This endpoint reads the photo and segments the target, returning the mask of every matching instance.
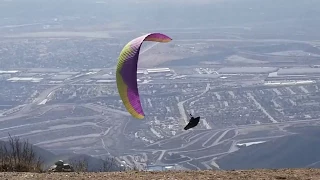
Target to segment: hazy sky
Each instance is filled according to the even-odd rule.
[[[85,25],[87,22],[100,24],[102,22],[126,23],[136,27],[143,26],[156,26],[167,27],[180,26],[184,27],[197,26],[237,26],[241,25],[245,26],[257,23],[261,23],[281,21],[290,21],[290,25],[299,26],[308,24],[312,25],[319,24],[320,10],[320,0],[10,0],[0,0],[0,24],[28,23],[43,22],[50,22],[56,18],[67,23],[73,24],[76,20],[79,25],[82,20]],[[76,19],[71,23],[71,18]]]

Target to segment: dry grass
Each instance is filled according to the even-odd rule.
[[[0,171],[3,172],[13,172],[11,171],[20,172],[42,172],[42,162],[40,157],[36,156],[36,155],[33,149],[33,146],[26,141],[21,142],[19,138],[14,138],[9,135],[9,141],[7,142],[0,142]]]
[[[87,172],[88,170],[88,162],[85,160],[73,160],[75,161],[71,161],[70,164],[73,168],[75,172]]]
[[[113,172],[107,173],[103,172],[97,173],[90,173],[86,172],[76,173],[7,173],[0,173],[0,179],[21,180],[26,180],[30,179],[37,180],[60,180],[64,179],[73,180],[113,180],[117,179],[124,180],[139,180],[137,179],[149,180],[207,180],[211,179],[216,180],[280,180],[320,180],[320,169],[281,169],[279,170],[261,170],[239,171],[188,171],[166,172],[140,172],[136,171],[118,172]]]
[[[95,171],[102,172],[108,172],[121,171],[125,171],[129,170],[127,166],[127,168],[124,167],[120,167],[119,163],[117,162],[115,158],[111,157],[107,158],[105,158],[103,163],[99,169]],[[87,159],[85,158],[81,158],[79,159],[70,161],[70,163],[69,163],[72,167],[75,173],[76,172],[89,172],[89,164]],[[134,168],[136,168],[135,166]]]

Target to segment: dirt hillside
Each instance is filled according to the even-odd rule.
[[[0,180],[60,180],[64,179],[73,180],[113,180],[117,179],[124,180],[135,180],[139,179],[150,180],[175,180],[179,179],[184,180],[224,180],[222,179],[231,180],[296,180],[320,180],[320,169],[282,169],[278,170],[260,170],[238,171],[189,171],[167,172],[127,172],[105,173],[0,173]]]

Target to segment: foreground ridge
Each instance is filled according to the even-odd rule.
[[[95,173],[91,172],[69,173],[28,173],[8,172],[0,173],[0,179],[21,180],[29,179],[36,180],[42,180],[65,179],[76,180],[80,179],[85,180],[112,180],[116,179],[127,180],[147,179],[150,180],[154,179],[161,180],[159,179],[168,180],[175,179],[192,180],[199,179],[203,180],[210,179],[225,179],[232,180],[230,179],[245,180],[275,180],[279,179],[296,180],[320,180],[320,169],[276,169],[272,170],[260,169],[255,170],[245,170],[223,171],[217,170],[195,171],[189,171],[145,172],[134,171],[122,172],[113,172],[107,173],[103,172]]]

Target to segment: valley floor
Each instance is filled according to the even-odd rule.
[[[17,180],[60,180],[64,179],[73,180],[113,180],[117,179],[126,180],[134,180],[138,179],[153,180],[173,180],[177,179],[186,180],[201,180],[218,179],[222,180],[225,179],[230,180],[234,179],[239,180],[302,180],[320,180],[320,169],[280,169],[278,170],[257,170],[239,171],[241,170],[233,171],[188,171],[166,172],[137,172],[133,171],[127,172],[103,173],[10,173],[0,173],[0,179]]]

